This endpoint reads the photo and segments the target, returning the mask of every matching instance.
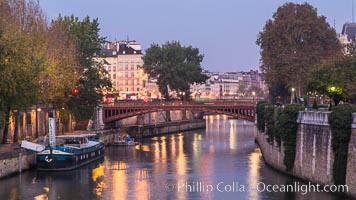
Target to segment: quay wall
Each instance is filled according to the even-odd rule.
[[[36,153],[22,149],[17,149],[19,150],[14,150],[10,152],[6,152],[1,154],[0,157],[0,178],[2,178],[13,174],[20,173],[25,170],[31,169],[32,168],[36,166]]]
[[[263,155],[265,162],[272,167],[280,171],[308,181],[322,185],[333,185],[333,169],[334,155],[331,142],[332,136],[328,122],[329,112],[317,112],[303,111],[299,113],[298,120],[298,129],[296,143],[296,153],[293,170],[289,172],[287,172],[283,162],[284,154],[283,144],[279,147],[276,141],[271,144],[266,141],[266,134],[258,132],[255,137]],[[346,184],[348,187],[347,195],[356,198],[356,127],[356,112],[353,115],[353,122],[350,143],[349,141],[349,146],[346,176]]]
[[[129,132],[131,133],[129,134],[136,138],[142,138],[151,137],[164,134],[181,132],[186,131],[197,129],[205,128],[206,126],[206,121],[204,120],[187,120],[183,121],[180,121],[165,123],[146,125],[141,125],[135,126],[133,130]]]

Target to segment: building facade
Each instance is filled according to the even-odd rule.
[[[204,73],[210,77],[204,84],[193,84],[190,89],[192,94],[192,98],[219,99],[252,99],[255,97],[265,97],[268,93],[267,87],[262,73],[259,73],[258,70],[251,70],[248,72],[214,72],[204,71]]]
[[[106,60],[104,67],[108,72],[108,77],[112,82],[113,87],[113,91],[108,91],[117,94],[117,99],[136,99],[142,96],[145,96],[149,93],[146,89],[146,85],[148,80],[147,76],[140,67],[143,65],[142,55],[143,56],[142,52],[141,45],[135,41],[117,41],[114,43],[108,42],[105,47],[101,49],[100,55],[96,58],[100,61]]]
[[[356,23],[345,23],[343,26],[342,31],[338,36],[338,38],[341,44],[344,48],[344,53],[347,54],[347,45],[353,42],[355,42],[356,36]]]

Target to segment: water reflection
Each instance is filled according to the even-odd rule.
[[[259,193],[260,194],[256,188],[258,184],[260,176],[261,158],[261,153],[259,149],[257,147],[249,156],[249,167],[248,182],[250,191],[249,192],[249,199],[260,199]]]
[[[201,130],[176,134],[155,137],[141,141],[142,145],[135,147],[106,147],[105,159],[93,163],[73,171],[51,173],[47,172],[28,171],[19,175],[0,180],[0,199],[98,199],[205,199],[287,199],[316,199],[334,200],[340,198],[326,193],[309,193],[305,195],[298,193],[279,193],[259,192],[255,189],[257,184],[261,182],[268,184],[293,184],[294,180],[267,167],[262,160],[261,154],[254,142],[255,126],[251,123],[228,118],[225,116],[208,116],[206,119],[207,125],[205,130]],[[213,190],[206,190],[211,186]]]

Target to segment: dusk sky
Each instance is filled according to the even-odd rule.
[[[49,19],[56,18],[59,14],[63,16],[73,14],[81,19],[86,16],[99,19],[101,35],[112,41],[129,39],[135,40],[142,45],[143,50],[149,47],[153,43],[161,44],[167,41],[178,40],[185,46],[190,45],[199,49],[200,53],[204,54],[203,68],[212,71],[246,71],[252,69],[258,69],[260,64],[260,49],[255,43],[258,34],[263,28],[267,20],[271,18],[276,9],[288,1],[278,0],[161,0],[135,0],[131,1],[113,0],[40,0],[40,4]],[[319,15],[325,15],[331,27],[335,25],[337,33],[341,33],[343,23],[352,21],[352,0],[310,0],[306,1],[317,9]],[[301,0],[292,2],[301,3],[306,2]]]

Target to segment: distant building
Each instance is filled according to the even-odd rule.
[[[345,23],[343,26],[341,34],[339,34],[338,38],[340,42],[344,48],[344,52],[347,53],[347,51],[346,46],[352,42],[354,42],[356,38],[356,23]]]
[[[101,49],[100,54],[97,58],[99,60],[104,60],[108,63],[103,66],[109,72],[108,76],[111,80],[113,85],[114,90],[113,92],[118,94],[120,99],[126,99],[131,97],[129,96],[135,96],[135,98],[142,96],[147,96],[148,92],[146,89],[146,85],[148,80],[147,76],[140,67],[143,65],[141,45],[135,41],[117,41],[113,43],[111,42],[106,43],[104,48]]]
[[[263,97],[268,93],[263,74],[259,73],[258,70],[252,70],[248,72],[214,72],[204,71],[204,73],[210,77],[204,84],[193,84],[190,89],[192,94],[192,98],[199,98],[222,99],[252,99],[254,94],[259,97]]]

